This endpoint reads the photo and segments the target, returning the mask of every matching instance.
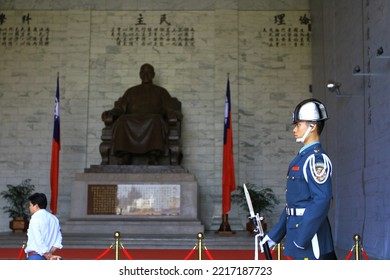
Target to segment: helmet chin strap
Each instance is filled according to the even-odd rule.
[[[298,138],[297,137],[296,142],[300,143],[304,143],[304,142],[311,130],[314,126],[314,124],[310,124],[307,130],[303,136],[304,137]]]

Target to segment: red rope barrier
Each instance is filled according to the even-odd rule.
[[[355,245],[354,245],[346,257],[345,260],[350,260],[351,256],[352,256],[353,250],[355,247]],[[368,256],[363,248],[361,248],[361,252],[363,257],[367,260],[369,259]]]
[[[353,252],[351,251],[353,250],[351,250],[346,257],[345,260],[350,260],[351,257]]]
[[[274,256],[275,254],[274,255],[275,251],[274,248],[273,250],[274,246],[271,250],[270,248],[270,253],[272,257],[276,257]]]
[[[196,247],[196,244],[193,248],[184,259],[185,260],[187,260],[192,256],[195,251]]]
[[[16,259],[21,260],[24,253],[25,245],[24,243],[22,246],[22,247],[19,252],[18,257],[18,258]]]
[[[362,247],[362,254],[365,259],[368,260],[368,257],[366,253]]]
[[[204,251],[205,251],[207,255],[210,260],[214,260],[214,259],[207,248],[206,247],[206,246],[203,247],[205,248]]]
[[[112,249],[113,245],[111,244],[109,248],[108,248],[100,255],[96,258],[95,259],[95,260],[99,260],[103,257]]]
[[[121,243],[121,246],[123,250],[123,251],[129,260],[134,260],[134,259],[127,251]]]

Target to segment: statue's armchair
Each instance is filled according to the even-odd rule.
[[[166,119],[168,126],[167,149],[165,153],[159,156],[159,165],[180,165],[182,157],[181,136],[181,121],[182,117],[181,108],[181,102],[177,98],[173,97],[171,99],[171,106],[177,114],[170,114]],[[101,165],[114,165],[129,164],[127,163],[123,163],[122,159],[115,156],[112,150],[112,136],[113,126],[118,117],[102,112],[102,120],[105,126],[102,130],[101,140],[102,140],[99,148],[102,159]],[[140,154],[135,156],[131,164],[146,164],[148,155],[146,154]]]

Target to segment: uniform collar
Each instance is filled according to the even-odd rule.
[[[300,149],[299,154],[303,153],[303,152],[307,151],[307,149],[315,145],[317,145],[321,143],[319,142],[313,142],[304,146]]]

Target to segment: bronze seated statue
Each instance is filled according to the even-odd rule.
[[[149,64],[143,64],[140,70],[140,76],[142,83],[127,89],[123,96],[116,101],[113,109],[106,111],[102,113],[102,119],[105,125],[102,131],[100,150],[103,165],[180,165],[182,156],[181,145],[181,121],[182,117],[181,108],[181,103],[177,98],[171,97],[167,90],[152,83],[155,74],[153,66]]]

